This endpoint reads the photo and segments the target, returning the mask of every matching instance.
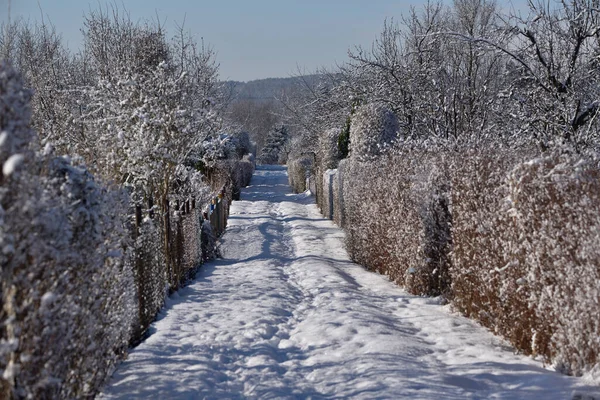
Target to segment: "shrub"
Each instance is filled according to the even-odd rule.
[[[235,161],[231,167],[232,169],[231,173],[232,179],[232,200],[239,200],[241,188],[248,186],[254,172],[254,163],[246,159],[239,161]]]
[[[307,186],[307,180],[312,173],[314,166],[313,156],[304,156],[288,162],[288,175],[289,183],[295,193],[301,193],[309,189]]]
[[[439,294],[446,291],[448,284],[449,219],[446,194],[448,187],[439,183],[445,181],[440,176],[444,168],[434,168],[435,154],[423,151],[411,153],[410,157],[406,153],[389,154],[368,162],[351,158],[346,161],[341,178],[343,182],[344,226],[347,233],[347,247],[353,259],[369,268],[387,275],[394,281],[416,294]]]
[[[504,183],[507,175],[514,165],[527,157],[527,151],[518,153],[513,150],[496,146],[498,150],[491,150],[491,146],[486,146],[482,149],[465,148],[453,154],[452,183],[452,266],[451,270],[453,305],[466,316],[476,319],[499,334],[506,337],[519,348],[530,348],[533,326],[541,324],[528,306],[528,294],[514,282],[525,273],[514,268],[505,268],[510,261],[504,246],[510,246],[514,229],[506,210],[505,200],[508,194],[507,189]]]
[[[564,372],[571,374],[582,374],[600,361],[600,320],[597,309],[600,299],[600,185],[600,170],[597,159],[582,159],[578,156],[567,154],[554,154],[519,164],[508,176],[509,210],[515,229],[511,242],[505,244],[511,250],[509,268],[517,270],[520,276],[512,272],[508,275],[517,278],[516,283],[524,292],[529,294],[528,303],[542,323],[532,328],[531,352],[541,354]]]
[[[29,129],[29,93],[22,88],[20,77],[6,64],[0,64],[0,103],[9,109],[1,114],[3,174],[0,193],[0,232],[2,276],[2,328],[0,332],[0,367],[3,371],[0,385],[2,397],[71,398],[91,396],[126,349],[134,318],[134,289],[132,272],[124,262],[128,241],[124,215],[127,209],[127,197],[121,192],[102,188],[84,168],[74,165],[68,159],[53,157],[48,150],[46,156],[37,155],[29,149],[36,144],[36,134]],[[10,160],[15,154],[24,155],[20,165]]]
[[[373,103],[358,107],[352,118],[350,129],[350,155],[353,157],[362,157],[367,159],[382,154],[383,150],[391,145],[396,138],[398,133],[399,125],[397,117],[393,112],[381,105]]]
[[[319,138],[319,145],[318,158],[322,169],[324,170],[337,168],[341,155],[338,146],[338,141],[339,131],[336,129],[331,129],[324,132]]]

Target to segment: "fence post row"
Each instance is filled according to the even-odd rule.
[[[211,201],[207,211],[207,216],[213,229],[215,236],[220,236],[226,229],[228,213],[224,187]],[[184,215],[189,214],[196,209],[196,199],[193,197],[182,202],[175,200],[175,204],[174,211],[179,211]],[[142,205],[139,204],[135,206],[135,218],[136,238],[139,234],[139,230],[142,224],[144,211]],[[163,204],[163,210],[165,217],[165,226],[171,226],[170,209],[170,202],[166,198]],[[170,228],[165,233],[164,241],[167,247],[167,253],[172,253],[171,249],[172,233]],[[153,220],[155,215],[153,198],[149,195],[147,214]],[[170,278],[173,279],[173,269],[174,265],[168,265]],[[172,264],[177,260],[171,259],[166,262]]]

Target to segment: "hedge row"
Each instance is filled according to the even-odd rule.
[[[10,66],[0,63],[0,242],[0,395],[1,399],[20,398],[48,399],[61,398],[92,398],[119,360],[126,354],[128,346],[140,339],[162,305],[168,292],[176,289],[192,276],[198,266],[214,252],[205,245],[211,230],[203,217],[202,208],[210,198],[211,189],[193,199],[173,199],[163,204],[132,205],[130,195],[124,189],[104,186],[84,167],[67,158],[54,155],[51,146],[34,152],[39,145],[37,135],[30,127],[30,91],[24,88],[21,77]],[[253,166],[250,160],[223,163],[220,175],[224,177],[221,208],[228,205],[234,192],[249,181]]]
[[[324,175],[319,202],[325,215],[341,223],[347,234],[347,248],[353,260],[385,275],[415,295],[443,295],[452,302],[456,309],[507,338],[523,353],[539,355],[565,373],[580,374],[598,367],[600,354],[600,316],[597,311],[600,303],[600,168],[596,159],[566,152],[541,155],[533,149],[515,149],[496,144],[450,149],[406,148],[365,161],[352,157],[343,161],[339,169]],[[327,175],[333,173],[333,215],[329,216],[328,188]]]

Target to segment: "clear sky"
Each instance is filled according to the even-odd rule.
[[[347,50],[357,45],[369,46],[379,33],[386,18],[399,19],[402,14],[408,12],[410,5],[419,7],[424,0],[189,0],[116,0],[119,7],[127,9],[134,20],[155,19],[157,14],[169,32],[173,33],[175,24],[186,20],[185,26],[199,41],[201,37],[216,50],[221,78],[244,81],[270,77],[286,77],[297,72],[298,66],[302,71],[311,72],[320,67],[329,67],[346,60]],[[11,16],[13,20],[19,17],[33,21],[41,19],[42,13],[46,20],[52,22],[73,51],[80,46],[83,16],[87,11],[116,2],[104,0],[11,0]],[[0,0],[0,20],[6,21],[8,13],[8,0]]]

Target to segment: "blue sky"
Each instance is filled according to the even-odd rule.
[[[222,79],[247,80],[271,77],[286,77],[297,72],[297,68],[310,72],[321,66],[327,67],[346,60],[347,50],[357,45],[369,46],[380,32],[385,18],[398,18],[409,10],[410,4],[419,7],[423,0],[199,0],[117,0],[117,4],[127,9],[134,20],[153,19],[158,15],[169,32],[173,32],[176,23],[186,20],[186,28],[191,31],[198,40],[202,39],[216,50]],[[31,20],[40,20],[42,15],[54,24],[72,50],[80,47],[83,15],[88,11],[113,2],[104,0],[11,0],[11,15],[13,19],[20,17]],[[8,12],[8,0],[0,0],[0,20],[6,20]]]

